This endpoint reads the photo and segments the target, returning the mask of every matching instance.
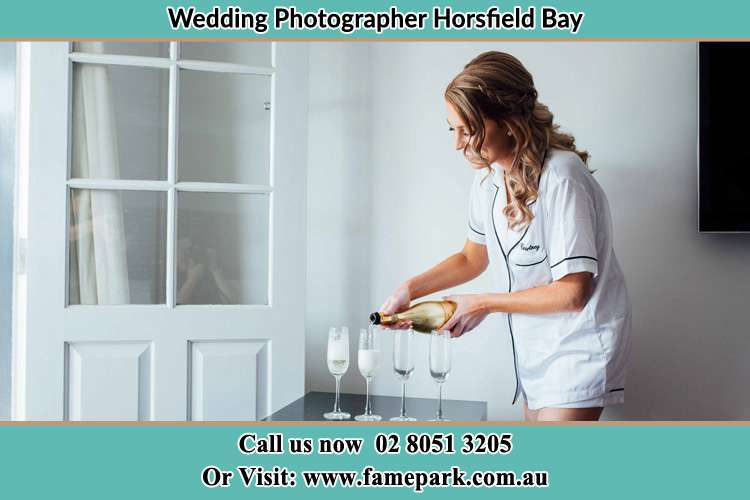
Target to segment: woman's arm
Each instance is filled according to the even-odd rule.
[[[406,281],[405,285],[409,292],[409,297],[413,300],[469,281],[477,277],[487,268],[488,260],[486,246],[467,240],[462,250],[446,259],[425,272]]]
[[[569,274],[547,285],[509,293],[495,293],[456,295],[445,297],[457,304],[457,308],[450,320],[442,328],[450,331],[455,338],[479,325],[488,314],[495,312],[535,314],[546,314],[560,312],[577,312],[584,308],[590,295],[593,281],[592,273],[587,272]]]
[[[490,312],[522,313],[531,314],[540,314],[560,312],[578,312],[584,308],[589,298],[592,281],[592,275],[589,271],[569,274],[547,285],[509,293],[494,293],[486,294],[486,305]]]
[[[406,281],[388,298],[380,310],[386,314],[393,314],[407,308],[412,300],[422,297],[441,290],[467,282],[481,274],[487,268],[488,262],[486,246],[467,240],[462,250],[446,259],[425,272]],[[392,326],[398,328],[405,328],[409,326],[405,321]]]

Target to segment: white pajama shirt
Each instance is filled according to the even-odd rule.
[[[624,401],[626,367],[630,346],[631,307],[622,272],[613,249],[611,217],[607,200],[601,188],[575,153],[551,148],[545,158],[540,181],[538,199],[528,205],[535,216],[529,225],[519,231],[511,230],[502,211],[506,201],[504,175],[500,166],[493,166],[491,173],[479,171],[473,182],[470,199],[468,238],[474,242],[486,245],[491,268],[499,290],[505,292],[519,291],[548,284],[571,273],[590,272],[593,276],[593,291],[583,311],[546,314],[507,314],[516,374],[516,387],[513,404],[522,393],[531,410],[547,407],[582,407],[605,406]]]

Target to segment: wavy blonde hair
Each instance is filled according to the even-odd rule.
[[[538,198],[539,181],[546,152],[550,147],[575,152],[585,164],[590,156],[587,152],[578,150],[573,136],[559,131],[559,126],[553,122],[553,116],[548,107],[537,100],[538,95],[531,75],[518,59],[509,54],[495,51],[490,51],[481,54],[469,62],[447,87],[444,94],[446,100],[453,105],[471,136],[463,151],[467,158],[490,166],[486,158],[482,156],[481,151],[485,136],[484,120],[488,119],[508,125],[514,140],[514,160],[507,174],[511,202],[502,210],[512,230],[527,227],[534,215],[527,205]]]

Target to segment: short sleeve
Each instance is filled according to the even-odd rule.
[[[480,186],[481,178],[476,176],[472,185],[470,194],[468,220],[467,226],[467,238],[473,242],[484,245],[486,244],[485,229],[485,223],[486,213],[484,209],[484,203]]]
[[[595,277],[598,273],[598,257],[596,249],[597,220],[595,206],[592,198],[582,183],[572,179],[563,179],[551,186],[546,198],[545,236],[549,261],[553,280],[558,280],[568,274],[580,272],[591,272]]]

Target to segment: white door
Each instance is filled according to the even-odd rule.
[[[25,289],[21,302],[25,316],[16,333],[14,417],[22,420],[258,420],[304,394],[305,191],[307,46],[303,44],[247,43],[27,43],[22,54],[21,109],[29,119],[21,133],[20,167],[28,170],[28,214]]]

